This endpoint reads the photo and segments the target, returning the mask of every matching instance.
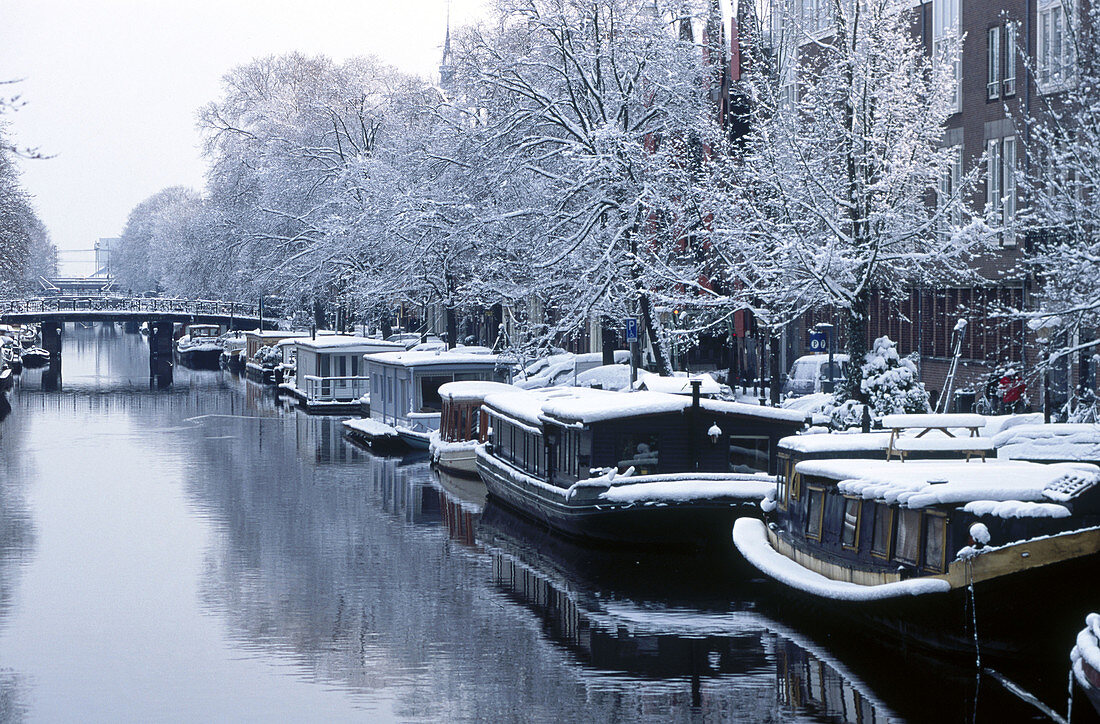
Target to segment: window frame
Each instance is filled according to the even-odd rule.
[[[1072,85],[1075,79],[1076,61],[1072,33],[1073,5],[1062,0],[1039,0],[1036,10],[1036,80],[1040,93],[1058,92]],[[1052,36],[1056,31],[1058,35],[1056,44]],[[1056,45],[1056,57],[1051,48]]]
[[[987,53],[987,100],[999,100],[1001,96],[1001,83],[1002,79],[1001,68],[1001,48],[1002,26],[995,26],[987,29],[987,43],[986,47]]]
[[[898,508],[897,523],[895,527],[895,533],[892,545],[892,558],[897,562],[914,566],[920,565],[920,559],[923,553],[923,518],[922,511],[918,509],[902,508]],[[902,529],[902,525],[906,512],[916,516],[915,532],[917,539],[915,546],[915,555],[912,560],[899,556],[897,538],[900,534]]]
[[[940,574],[947,573],[947,546],[948,538],[947,534],[948,522],[946,515],[937,511],[923,511],[921,526],[921,538],[920,545],[924,568]],[[941,526],[940,531],[940,560],[934,565],[927,560],[929,534],[928,527],[931,521],[938,521]]]
[[[961,0],[933,0],[933,63],[943,62],[944,45],[948,43],[959,43],[960,37],[960,10]],[[953,93],[950,106],[953,113],[959,113],[962,108],[962,95],[961,48],[956,48],[955,57],[951,62],[954,81],[952,89]]]
[[[844,504],[842,508],[842,515],[840,535],[841,546],[843,550],[858,551],[860,545],[862,514],[862,499],[855,496],[843,495]],[[846,532],[848,529],[848,507],[853,504],[855,505],[855,515],[854,538],[852,545],[845,543]]]
[[[1005,24],[1003,42],[1005,63],[1002,82],[1003,86],[1003,97],[1008,98],[1016,95],[1016,53],[1018,26],[1015,21],[1010,21]]]
[[[827,493],[825,487],[814,485],[807,485],[807,492],[806,518],[805,537],[820,543],[823,537],[825,504]],[[820,507],[817,513],[817,531],[816,535],[811,533],[810,517],[813,513],[813,502],[815,493],[820,494]]]
[[[875,502],[875,513],[873,520],[872,539],[870,549],[871,556],[885,560],[890,560],[893,552],[893,537],[896,517],[894,508],[883,502]],[[885,543],[886,549],[884,553],[879,552],[875,550],[879,522],[880,522],[879,511],[886,511],[886,517],[887,529],[885,537]]]

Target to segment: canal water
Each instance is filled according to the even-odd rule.
[[[170,390],[150,387],[145,339],[114,327],[66,328],[60,386],[38,371],[25,371],[8,397],[13,411],[0,424],[0,721],[744,721],[749,722],[1050,721],[1035,704],[1012,692],[991,671],[1064,715],[1070,641],[1052,641],[1049,650],[1006,663],[937,659],[785,607],[778,592],[730,559],[662,558],[588,549],[557,538],[489,504],[477,483],[437,476],[423,457],[376,457],[341,438],[339,418],[305,416],[260,387],[226,372],[178,370]]]

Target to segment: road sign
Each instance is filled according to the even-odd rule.
[[[811,331],[809,337],[809,348],[811,352],[819,353],[827,351],[827,334],[824,332]]]
[[[634,343],[639,342],[637,318],[628,318],[625,320],[626,332],[626,341],[629,343]]]

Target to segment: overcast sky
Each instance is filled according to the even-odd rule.
[[[202,188],[204,167],[195,126],[196,109],[220,95],[220,78],[231,68],[258,56],[296,50],[324,54],[337,60],[370,53],[402,69],[427,76],[438,68],[449,0],[51,0],[0,0],[0,79],[24,78],[16,88],[28,105],[9,118],[15,142],[55,155],[51,160],[23,162],[23,184],[34,196],[38,212],[61,250],[90,249],[96,238],[118,236],[132,207],[165,186],[182,185]],[[485,0],[450,0],[452,26],[483,16]],[[63,273],[91,274],[90,255],[62,253]]]

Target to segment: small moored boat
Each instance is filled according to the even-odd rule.
[[[480,409],[486,396],[490,394],[515,391],[515,386],[491,381],[457,381],[442,385],[439,389],[442,406],[439,430],[431,432],[429,450],[432,461],[440,468],[454,474],[478,477],[475,447],[487,440],[488,431],[487,416],[481,414]]]
[[[40,347],[32,347],[23,350],[21,354],[22,362],[24,367],[32,368],[41,367],[49,364],[51,355],[48,351]]]
[[[185,335],[176,342],[176,354],[180,363],[194,369],[218,369],[220,364],[220,358],[224,348],[219,340],[220,326],[212,324],[194,324],[187,327]]]

